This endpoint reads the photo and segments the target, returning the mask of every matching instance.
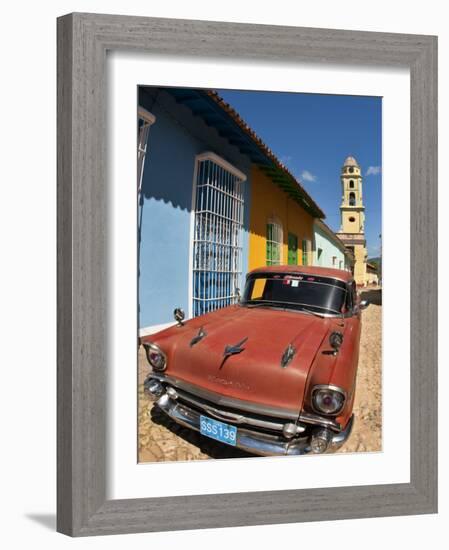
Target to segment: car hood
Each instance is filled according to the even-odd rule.
[[[267,406],[297,411],[302,407],[308,375],[316,355],[328,331],[331,320],[304,313],[263,308],[251,308],[232,306],[187,322],[183,327],[173,327],[151,339],[167,353],[168,363],[166,374],[183,380],[192,384],[223,395]],[[288,366],[282,367],[281,359],[290,343],[296,351]],[[240,343],[241,352],[231,355],[225,355],[226,346],[234,346]],[[191,345],[193,338],[198,335],[201,327],[207,334],[195,344]]]

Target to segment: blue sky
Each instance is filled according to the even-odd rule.
[[[369,258],[378,256],[380,251],[381,211],[381,97],[373,97],[267,92],[254,92],[217,90],[220,95],[232,106],[299,180],[312,197],[326,214],[325,222],[336,232],[340,227],[340,213],[341,193],[340,172],[345,158],[350,155],[355,157],[362,169],[363,179],[363,197],[366,217],[365,230]]]

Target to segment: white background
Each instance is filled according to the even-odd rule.
[[[187,548],[242,546],[246,544],[263,548],[285,543],[303,547],[320,544],[344,545],[349,548],[389,546],[396,539],[409,548],[437,545],[439,537],[445,539],[449,505],[447,467],[440,470],[440,515],[432,516],[374,519],[188,532],[138,535],[71,540],[54,532],[55,494],[55,293],[55,54],[56,50],[55,17],[71,11],[80,11],[219,20],[412,33],[439,34],[440,65],[439,70],[441,128],[439,146],[441,160],[449,147],[447,125],[449,86],[449,38],[442,3],[432,0],[425,2],[378,2],[365,4],[358,1],[299,3],[280,1],[185,2],[165,0],[160,5],[146,1],[104,2],[90,0],[72,2],[11,4],[2,8],[0,129],[1,135],[0,189],[1,257],[0,284],[2,363],[1,426],[1,542],[12,549],[27,544],[51,549],[69,546],[118,548],[124,545],[177,545]],[[443,209],[440,228],[440,240],[444,252],[448,217]],[[440,435],[440,463],[447,462],[448,445],[441,430]],[[440,371],[440,387],[446,387],[449,379],[446,367]],[[448,199],[447,184],[440,187],[440,205]],[[442,297],[441,311],[447,308],[447,298]],[[442,254],[442,274],[447,258]],[[444,340],[439,354],[444,358]],[[443,183],[446,174],[440,170]]]

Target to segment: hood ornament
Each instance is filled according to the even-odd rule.
[[[203,339],[207,334],[203,327],[201,326],[197,335],[193,337],[191,341],[190,342],[190,347],[192,347]]]
[[[241,346],[248,340],[248,337],[245,337],[245,338],[236,344],[234,345],[227,345],[224,350],[224,357],[225,359],[230,356],[232,355],[241,353],[245,348]]]
[[[281,367],[284,368],[288,366],[288,365],[292,360],[297,351],[295,347],[290,343],[286,349],[285,350],[281,358]]]
[[[336,356],[343,342],[343,333],[338,331],[334,331],[330,334],[329,338],[329,342],[331,346],[333,349],[333,354]]]

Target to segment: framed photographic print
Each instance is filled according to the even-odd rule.
[[[436,112],[436,37],[84,14],[71,14],[58,19],[58,530],[73,536],[266,524],[436,512],[437,499],[436,372]]]
[[[380,283],[381,185],[381,98],[377,97],[224,90],[140,86],[139,91],[138,194],[139,330],[142,346],[139,357],[139,462],[234,457],[293,455],[330,452],[342,448],[346,451],[381,451],[381,287]],[[231,105],[238,104],[259,127],[277,143],[269,148]],[[356,149],[368,166],[364,171],[356,158],[346,153]],[[298,166],[297,151],[306,159],[311,170]],[[328,207],[319,206],[311,195],[319,195]],[[283,150],[283,162],[271,150]]]

